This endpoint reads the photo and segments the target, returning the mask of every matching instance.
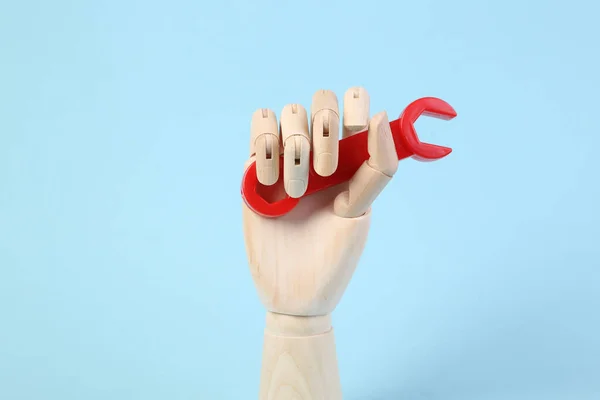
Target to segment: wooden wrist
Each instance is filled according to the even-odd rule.
[[[330,315],[316,316],[296,316],[267,312],[261,375],[259,400],[288,400],[292,399],[315,400],[342,400],[342,394],[335,347],[334,333],[332,328]]]
[[[266,326],[265,331],[270,334],[275,336],[294,337],[304,337],[320,335],[331,331],[332,327],[330,314],[319,316],[296,316],[283,314],[267,311],[266,320]]]

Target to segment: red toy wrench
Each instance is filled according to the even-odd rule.
[[[398,119],[390,122],[390,126],[399,160],[411,157],[419,161],[433,161],[443,158],[452,152],[451,148],[420,142],[413,124],[422,115],[448,120],[456,117],[457,113],[449,104],[440,99],[432,97],[425,97],[417,100],[408,105]],[[339,141],[339,153],[338,166],[335,172],[327,177],[322,177],[315,172],[312,166],[312,153],[311,151],[308,185],[307,189],[303,197],[350,180],[350,179],[365,161],[369,159],[368,146],[368,131],[364,131]],[[284,215],[293,209],[301,199],[288,197],[275,202],[269,202],[260,196],[257,189],[261,186],[256,173],[256,165],[254,161],[244,173],[241,190],[242,197],[249,208],[256,213],[266,217],[278,217]],[[283,156],[280,156],[280,171],[283,171]],[[276,184],[282,184],[283,174],[280,174],[279,180]]]

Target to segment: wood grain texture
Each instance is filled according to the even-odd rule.
[[[310,316],[330,314],[336,307],[352,277],[367,240],[371,216],[370,211],[358,218],[345,218],[337,216],[333,210],[333,198],[340,192],[340,188],[333,188],[333,192],[317,194],[303,200],[289,213],[282,217],[275,219],[264,218],[253,213],[247,206],[243,205],[244,232],[247,254],[251,273],[261,301],[267,310],[288,315]]]
[[[277,317],[268,316],[264,337],[263,358],[261,376],[259,400],[342,400],[342,395],[333,330],[330,324],[330,316],[314,317],[289,317],[281,315]]]

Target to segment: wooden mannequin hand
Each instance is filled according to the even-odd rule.
[[[251,273],[261,300],[268,312],[260,396],[261,400],[321,399],[336,400],[341,398],[330,315],[337,305],[350,281],[366,243],[370,220],[370,205],[390,180],[399,164],[386,112],[375,115],[369,122],[369,96],[364,88],[352,88],[344,95],[343,137],[369,129],[368,137],[370,159],[365,162],[349,182],[303,198],[291,212],[279,218],[264,218],[243,205],[243,223],[246,247]],[[286,193],[292,197],[301,197],[305,192],[308,178],[309,152],[313,151],[314,169],[321,176],[331,175],[337,167],[338,141],[340,121],[337,98],[333,92],[320,90],[313,97],[310,120],[305,109],[299,104],[286,105],[281,113],[279,130],[275,114],[269,109],[258,109],[252,117],[250,156],[246,166],[256,159],[258,180],[266,187],[263,197],[279,197]],[[278,155],[284,153],[284,171],[279,171]],[[275,185],[282,173],[284,185]]]
[[[301,316],[327,315],[334,310],[352,276],[364,247],[369,229],[371,203],[389,181],[397,169],[398,161],[386,112],[381,112],[369,122],[369,95],[363,88],[350,88],[344,98],[343,137],[369,129],[369,151],[371,158],[359,170],[350,182],[303,198],[291,212],[279,218],[265,218],[254,213],[247,206],[243,205],[243,220],[246,248],[251,272],[261,300],[267,310],[282,314]],[[338,103],[335,93],[321,89],[313,97],[310,132],[307,113],[300,104],[286,105],[281,113],[279,130],[275,114],[268,109],[259,109],[253,114],[251,126],[251,157],[245,165],[256,159],[258,180],[265,185],[273,185],[282,173],[284,185],[273,186],[267,195],[279,196],[284,189],[292,198],[304,195],[308,178],[309,150],[314,152],[314,170],[322,176],[331,175],[337,166],[337,154],[339,123]],[[285,171],[278,171],[278,162],[270,163],[265,154],[278,155],[284,153]],[[291,166],[287,167],[289,157]]]

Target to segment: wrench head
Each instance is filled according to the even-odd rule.
[[[432,97],[423,97],[409,104],[402,113],[399,120],[402,144],[405,148],[413,154],[412,158],[424,162],[437,160],[442,158],[451,153],[452,149],[448,147],[431,144],[420,141],[415,129],[414,124],[421,115],[432,117],[445,120],[450,120],[457,116],[456,112],[450,104],[438,98]]]

